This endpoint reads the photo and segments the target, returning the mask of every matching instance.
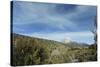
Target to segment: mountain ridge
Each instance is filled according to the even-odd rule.
[[[35,38],[39,40],[41,40],[52,41],[58,43],[59,43],[63,45],[68,46],[69,45],[69,46],[73,46],[76,47],[74,46],[84,47],[88,47],[90,45],[83,43],[78,43],[74,41],[73,41],[66,43],[53,40],[46,39],[42,38],[44,39],[41,38],[29,36],[20,34],[14,33],[12,33],[15,38],[18,37],[25,37],[34,39]],[[72,44],[70,45],[68,44]]]

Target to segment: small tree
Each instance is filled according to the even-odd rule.
[[[95,20],[93,26],[94,24],[94,29],[90,31],[94,34],[94,39],[95,43],[93,44],[97,44],[97,17],[95,15],[95,19],[93,20]]]

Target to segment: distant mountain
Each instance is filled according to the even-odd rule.
[[[71,41],[69,43],[65,43],[66,47],[68,45],[71,47],[88,47],[90,45],[83,43],[79,43]]]

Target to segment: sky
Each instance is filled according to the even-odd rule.
[[[95,27],[94,26],[94,19],[96,15],[97,9],[97,7],[96,6],[80,5],[64,4],[47,3],[28,2],[22,1],[16,1],[14,2],[13,3],[13,15],[12,13],[13,21],[13,32],[16,33],[30,36],[35,37],[47,39],[52,40],[58,41],[62,42],[65,39],[72,40],[70,41],[75,41],[81,43],[85,43],[90,44],[94,43],[94,36],[91,32],[92,29],[93,31]]]

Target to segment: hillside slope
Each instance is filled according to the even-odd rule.
[[[64,43],[59,42],[51,40],[42,39],[33,37],[26,36],[13,33],[12,34],[12,45],[11,43],[12,49],[12,65],[15,66],[30,65],[45,64],[51,64],[62,63],[77,62],[91,61],[95,59],[90,59],[92,58],[92,54],[90,53],[94,53],[92,52],[95,50],[87,48],[90,46],[85,45],[85,46],[81,44],[75,43],[76,42],[66,44]]]

